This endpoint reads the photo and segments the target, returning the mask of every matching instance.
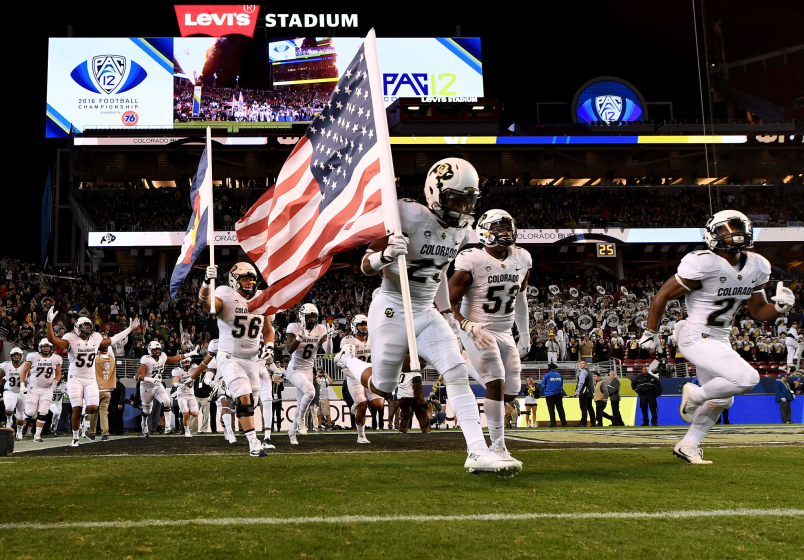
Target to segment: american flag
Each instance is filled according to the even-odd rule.
[[[389,171],[381,172],[380,162],[391,159],[382,155],[384,150],[390,150],[387,133],[384,111],[377,115],[374,107],[382,107],[382,98],[377,104],[372,95],[380,95],[380,86],[368,77],[379,73],[371,71],[367,63],[366,48],[374,49],[373,31],[338,81],[327,105],[311,124],[286,161],[275,183],[235,226],[240,245],[255,264],[269,287],[248,304],[252,313],[270,314],[294,306],[327,270],[335,253],[362,245],[386,234],[381,186]]]

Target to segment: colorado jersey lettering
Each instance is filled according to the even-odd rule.
[[[99,348],[100,344],[104,338],[100,333],[95,332],[90,335],[87,341],[85,341],[73,332],[68,332],[61,338],[69,343],[68,353],[69,361],[69,366],[68,371],[70,379],[75,378],[96,380],[94,364]]]
[[[29,386],[47,388],[51,387],[55,381],[56,368],[62,364],[62,358],[57,355],[52,355],[46,358],[41,356],[38,352],[33,352],[28,354],[26,361],[32,364],[28,374],[28,380]]]
[[[689,253],[682,260],[676,273],[683,279],[701,281],[702,288],[686,292],[686,303],[688,315],[684,328],[719,338],[728,338],[735,314],[740,305],[769,280],[771,269],[769,262],[761,255],[750,252],[743,253],[745,263],[738,272],[723,258],[712,252],[707,250]]]
[[[462,300],[460,311],[464,317],[474,322],[488,323],[487,329],[501,332],[510,331],[513,325],[515,300],[525,276],[532,266],[532,256],[524,249],[512,245],[505,260],[498,260],[481,248],[473,248],[461,252],[455,260],[455,269],[469,273],[472,277],[472,284]]]
[[[5,390],[15,393],[19,393],[20,389],[20,378],[21,372],[24,362],[21,362],[19,367],[14,367],[12,361],[7,361],[0,364],[0,368],[4,372],[6,381]]]
[[[399,200],[399,209],[402,232],[409,238],[407,260],[407,267],[412,308],[415,313],[431,307],[443,274],[462,248],[469,240],[470,228],[446,228],[440,225],[435,215],[426,207],[414,201]],[[396,262],[382,269],[383,278],[380,291],[389,300],[401,306],[402,302],[398,263]]]
[[[146,366],[146,371],[144,377],[150,377],[156,379],[158,383],[161,383],[161,379],[165,368],[167,357],[164,353],[161,353],[158,360],[155,360],[151,355],[146,355],[141,358],[140,364]],[[144,381],[142,382],[145,387],[151,387],[152,385],[150,382]]]
[[[248,309],[248,300],[228,286],[218,286],[215,291],[215,296],[223,302],[225,312],[217,315],[217,320],[219,331],[218,347],[220,351],[237,358],[251,358],[258,353],[262,336],[264,317],[260,315],[250,313]],[[258,296],[262,292],[258,291],[254,297]]]
[[[177,396],[187,397],[194,396],[194,390],[192,384],[186,386],[183,384],[190,379],[195,370],[195,367],[188,372],[181,368],[175,368],[172,373],[173,378],[179,377],[179,382]]]
[[[370,358],[371,352],[370,347],[370,343],[368,339],[364,342],[362,342],[354,336],[350,335],[343,339],[341,346],[345,344],[351,344],[355,346],[355,357],[364,362],[370,362]]]
[[[300,323],[291,323],[287,328],[287,333],[294,335],[299,342],[298,346],[291,356],[289,367],[296,370],[305,371],[312,370],[320,341],[326,336],[327,332],[326,327],[321,324],[316,325],[311,331],[302,331]]]

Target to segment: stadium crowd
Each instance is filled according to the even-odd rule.
[[[490,208],[502,208],[510,210],[519,229],[607,227],[700,227],[705,223],[709,210],[707,187],[692,187],[667,191],[661,188],[613,189],[602,187],[583,188],[546,186],[492,187],[485,188],[477,206],[477,217]],[[116,189],[113,194],[103,194],[104,188],[87,189],[81,195],[99,227],[116,231],[136,230],[141,231],[184,231],[189,210],[187,187],[178,187],[167,192],[155,192],[151,189]],[[779,187],[724,188],[721,204],[742,208],[755,223],[785,225],[789,220],[798,221],[804,214],[804,201],[789,196]],[[229,189],[215,189],[216,228],[224,230],[233,228],[234,223],[243,216],[262,192],[262,188],[250,193],[244,191],[229,193]],[[423,199],[421,186],[398,188],[400,198]],[[165,209],[157,214],[150,210],[156,207]],[[173,201],[171,205],[158,204],[166,200]]]

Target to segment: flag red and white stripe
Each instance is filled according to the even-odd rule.
[[[373,48],[373,37],[362,46],[336,86],[327,108],[316,118],[285,162],[276,182],[235,226],[240,245],[255,264],[269,287],[249,303],[250,312],[269,314],[294,306],[327,270],[335,253],[360,246],[387,234],[383,205],[382,183],[388,180],[388,170],[381,174],[381,151],[390,149],[386,133],[376,123],[375,118],[385,118],[385,114],[372,114],[374,96],[382,91],[369,80],[363,49]],[[386,204],[393,204],[393,215],[396,211],[396,196]]]

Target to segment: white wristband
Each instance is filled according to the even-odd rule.
[[[382,252],[373,252],[368,255],[368,261],[370,266],[372,270],[379,271],[383,268],[393,263],[393,260],[389,263],[384,263],[382,260]]]

